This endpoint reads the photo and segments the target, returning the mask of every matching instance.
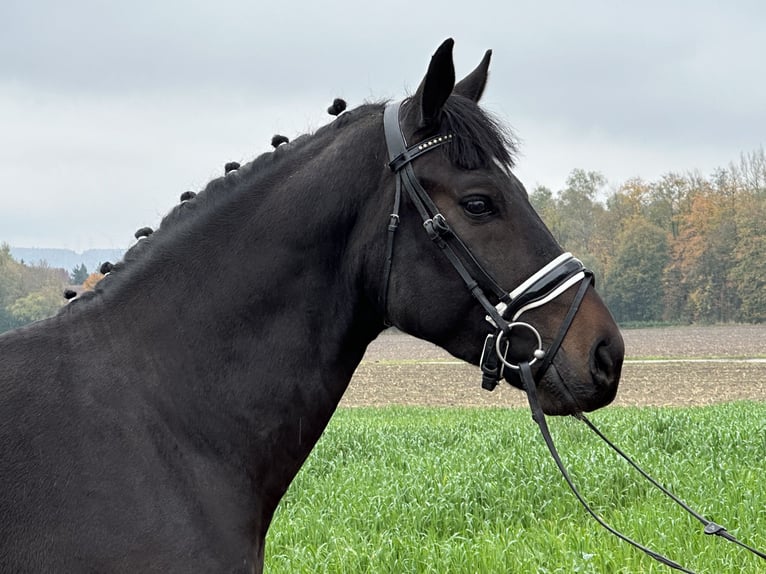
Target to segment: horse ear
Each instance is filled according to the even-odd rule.
[[[438,123],[440,113],[442,107],[453,90],[455,82],[455,75],[452,54],[454,40],[450,38],[442,43],[432,57],[425,77],[421,83],[413,99],[420,111],[419,127],[426,128]]]
[[[469,74],[464,79],[457,83],[454,89],[456,93],[472,100],[477,103],[482,95],[485,88],[488,76],[488,70],[492,52],[488,49],[479,65]]]

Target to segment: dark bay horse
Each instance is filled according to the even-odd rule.
[[[455,84],[451,39],[438,48],[415,95],[396,105],[367,104],[342,114],[326,126],[230,172],[172,210],[154,233],[138,242],[91,293],[76,298],[52,318],[0,336],[0,572],[262,572],[264,539],[276,506],[326,426],[369,343],[389,324],[440,346],[465,361],[479,365],[488,335],[497,334],[512,345],[502,356],[512,366],[502,373],[511,384],[522,386],[512,367],[516,355],[536,347],[538,394],[547,414],[570,414],[602,407],[615,397],[624,349],[618,328],[576,260],[564,254],[531,207],[522,184],[511,174],[513,141],[477,104],[486,84],[490,51],[473,72]],[[563,323],[569,324],[557,352],[547,352]],[[576,314],[572,314],[575,286],[580,285]],[[551,276],[563,271],[569,283]],[[512,326],[523,313],[524,327]]]

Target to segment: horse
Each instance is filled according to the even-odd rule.
[[[232,169],[197,193],[187,193],[151,234],[145,233],[94,289],[71,300],[54,316],[0,336],[0,572],[262,572],[265,539],[275,508],[327,425],[369,343],[389,326],[433,343],[466,362],[481,366],[490,385],[502,379],[524,390],[517,364],[534,365],[539,400],[546,414],[565,415],[594,410],[611,402],[617,390],[624,351],[621,334],[581,263],[563,250],[532,208],[522,183],[512,174],[517,143],[510,131],[478,105],[487,81],[491,50],[463,80],[456,81],[450,38],[436,50],[415,93],[399,102],[368,102],[339,114],[326,125]]]

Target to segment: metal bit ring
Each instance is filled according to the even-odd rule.
[[[536,338],[537,342],[537,347],[533,352],[533,356],[529,362],[528,360],[529,365],[533,365],[537,361],[545,356],[545,352],[542,346],[542,340],[538,331],[530,324],[523,322],[513,322],[508,325],[508,331],[515,327],[524,327],[530,330]],[[519,370],[519,365],[508,362],[499,348],[505,332],[500,331],[496,339],[495,350],[499,360],[507,367],[515,370]]]

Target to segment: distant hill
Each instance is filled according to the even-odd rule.
[[[12,257],[29,265],[39,265],[42,260],[53,268],[62,268],[70,272],[74,267],[84,264],[89,272],[97,271],[100,264],[107,261],[114,263],[122,259],[125,249],[90,249],[80,253],[68,249],[48,248],[36,248],[16,247],[10,246],[10,252]]]

